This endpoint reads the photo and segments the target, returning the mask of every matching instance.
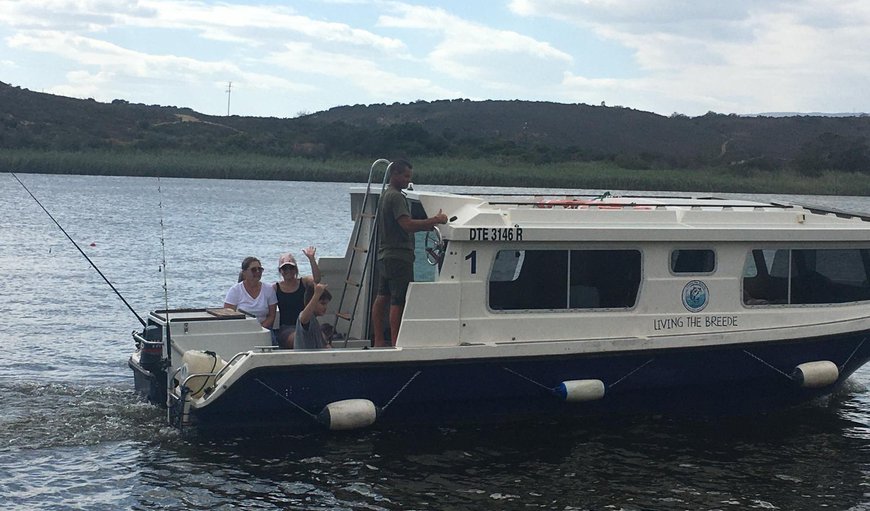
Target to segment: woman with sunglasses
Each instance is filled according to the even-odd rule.
[[[246,257],[242,262],[239,282],[230,288],[225,299],[224,307],[247,312],[256,316],[261,325],[267,329],[271,329],[275,318],[277,307],[277,299],[273,286],[264,286],[261,282],[263,267],[259,259],[252,257]]]
[[[297,264],[293,255],[289,253],[282,255],[279,259],[278,266],[282,279],[273,286],[276,293],[280,312],[280,325],[276,325],[275,338],[278,346],[283,348],[292,349],[297,318],[305,306],[304,297],[306,289],[313,286],[321,281],[321,274],[315,258],[316,247],[311,246],[301,252],[308,258],[312,272],[312,276],[299,277]]]

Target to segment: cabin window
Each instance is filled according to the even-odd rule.
[[[813,304],[842,303],[870,300],[870,249],[782,249],[778,250],[752,250],[747,257],[743,280],[743,301],[748,305],[781,304]]]
[[[568,251],[524,250],[502,250],[497,253],[490,276],[489,289],[489,302],[492,309],[505,310],[566,309],[568,301]]]
[[[713,273],[715,266],[715,255],[712,250],[702,249],[682,249],[672,251],[670,261],[671,271],[676,274],[687,273]]]
[[[844,303],[870,299],[870,282],[868,282],[868,250],[842,249],[830,249],[826,250],[792,250],[791,303],[796,304]]]
[[[489,284],[489,306],[495,310],[558,310],[604,308],[630,308],[635,304],[640,283],[641,267],[640,251],[631,250],[504,250],[497,253],[490,275]]]
[[[743,302],[748,305],[781,304],[788,303],[789,267],[789,250],[761,250],[752,250],[746,260],[744,267],[743,290]]]

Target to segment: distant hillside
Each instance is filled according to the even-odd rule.
[[[826,169],[870,172],[870,116],[846,117],[797,116],[783,117],[747,117],[712,113],[694,118],[678,115],[667,117],[627,108],[541,102],[448,100],[405,104],[343,106],[293,119],[209,116],[180,107],[134,104],[118,99],[109,104],[39,93],[0,83],[0,147],[74,151],[101,148],[149,150],[171,149],[326,158],[342,156],[380,157],[384,155],[478,157],[492,157],[533,163],[608,160],[630,169],[736,166],[763,169],[791,167],[811,174]]]

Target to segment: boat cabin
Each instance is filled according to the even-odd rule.
[[[611,339],[615,336],[653,339],[678,334],[706,335],[756,330],[771,322],[770,315],[776,313],[778,325],[800,327],[830,315],[831,321],[863,316],[870,297],[870,222],[863,216],[838,214],[790,205],[707,198],[629,197],[475,196],[407,191],[412,213],[422,219],[441,209],[452,219],[436,233],[417,233],[416,281],[410,287],[397,346],[405,348],[492,343]],[[367,308],[355,318],[359,325],[368,325]],[[366,219],[354,211],[358,227]],[[357,194],[352,203],[358,206],[364,202]],[[367,337],[360,328],[351,337]],[[334,266],[348,263],[348,255]],[[329,282],[333,290],[342,284]]]

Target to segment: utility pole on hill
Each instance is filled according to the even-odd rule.
[[[232,82],[230,81],[226,90],[227,96],[227,116],[230,116],[230,102],[231,96]]]

